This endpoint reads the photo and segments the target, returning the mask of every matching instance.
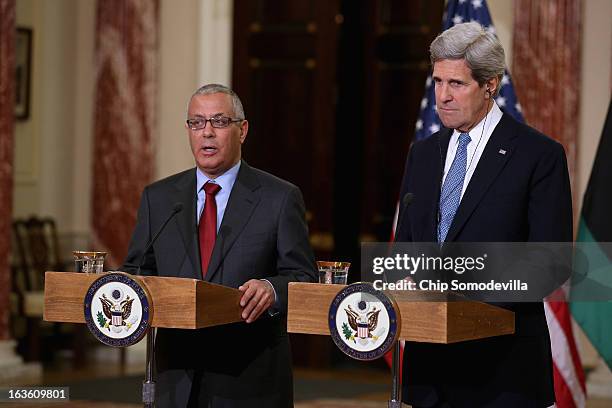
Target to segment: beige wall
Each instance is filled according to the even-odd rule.
[[[51,2],[40,0],[17,0],[17,25],[32,28],[33,34],[31,105],[30,119],[16,124],[15,137],[15,177],[14,216],[26,216],[32,214],[48,215],[54,217],[59,225],[69,230],[73,227],[73,215],[75,204],[72,199],[74,191],[73,177],[75,170],[74,162],[75,156],[74,147],[76,139],[75,126],[75,95],[78,83],[74,81],[78,54],[76,45],[77,9],[74,0],[58,0]],[[88,201],[78,205],[88,206]]]
[[[586,188],[596,150],[598,145],[610,100],[612,64],[612,0],[584,0],[583,5],[584,20],[582,26],[582,39],[580,105],[578,156],[578,185],[580,198],[582,197]]]
[[[184,0],[180,2],[161,0],[160,80],[159,123],[159,134],[157,140],[156,178],[162,178],[190,167],[194,165],[184,125],[188,101],[195,89],[204,84],[213,82],[231,85],[231,38],[233,4],[233,0]]]
[[[510,71],[512,71],[512,55],[513,17],[513,12],[514,2],[507,0],[488,0],[487,2],[492,19],[498,36],[504,48],[506,59],[506,63]]]
[[[76,0],[77,17],[75,45],[79,51],[75,56],[75,66],[74,115],[72,154],[73,171],[71,179],[73,187],[71,200],[72,214],[72,223],[66,226],[65,235],[71,236],[67,245],[67,249],[87,248],[90,229],[89,225],[91,210],[90,202],[91,198],[92,156],[93,146],[92,141],[94,105],[94,82],[95,76],[94,65],[94,49],[95,39],[93,27],[95,27],[95,0]]]
[[[197,85],[197,77],[198,45],[199,7],[198,0],[183,0],[179,2],[168,0],[161,0],[160,56],[158,119],[158,127],[155,178],[161,178],[187,168],[193,165],[193,158],[191,154],[184,125],[186,107],[190,96]]]
[[[32,63],[30,76],[31,80],[30,103],[30,119],[23,121],[17,121],[15,125],[15,167],[13,205],[14,215],[21,216],[38,212],[39,208],[39,156],[40,146],[39,137],[41,101],[39,94],[41,79],[41,43],[42,37],[40,13],[36,13],[35,0],[21,0],[16,2],[16,22],[18,27],[25,27],[33,29],[33,36],[32,41],[33,47],[31,58]]]
[[[200,85],[208,83],[218,83],[231,86],[233,7],[233,0],[199,0],[200,10],[200,24],[199,37],[201,40],[199,46],[198,75],[198,82]]]

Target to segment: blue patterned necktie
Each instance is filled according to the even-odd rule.
[[[464,182],[466,173],[467,153],[467,145],[470,143],[471,139],[468,133],[461,133],[459,136],[459,145],[457,149],[456,154],[444,182],[441,190],[439,208],[440,217],[438,228],[438,243],[442,244],[445,240],[460,202]]]

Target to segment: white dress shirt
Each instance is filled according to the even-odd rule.
[[[204,207],[206,199],[206,195],[203,187],[207,182],[211,181],[221,187],[215,198],[217,209],[217,224],[216,229],[218,233],[228,201],[239,171],[241,163],[241,160],[237,163],[223,174],[214,179],[211,179],[207,176],[198,168],[196,170],[196,184],[197,206],[196,222],[199,223]]]
[[[491,109],[483,119],[472,129],[468,132],[471,140],[467,147],[467,154],[466,173],[463,186],[461,193],[461,200],[465,192],[485,147],[489,140],[495,128],[501,119],[503,113],[494,100],[493,105]],[[442,185],[449,171],[456,154],[459,142],[459,136],[461,132],[455,129],[450,139],[446,157]]]

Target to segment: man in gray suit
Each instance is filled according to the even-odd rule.
[[[293,407],[290,347],[286,331],[287,288],[289,281],[315,281],[316,271],[313,254],[309,245],[303,198],[298,187],[251,166],[241,160],[241,147],[250,129],[239,98],[230,88],[211,83],[198,89],[190,100],[186,125],[196,167],[174,175],[147,186],[142,195],[137,222],[123,270],[135,273],[141,263],[141,274],[193,278],[236,288],[243,292],[241,300],[243,322],[198,330],[159,329],[156,340],[157,405],[173,407],[250,408]],[[150,249],[145,250],[152,236],[173,213],[176,213]]]

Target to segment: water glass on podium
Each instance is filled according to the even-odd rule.
[[[73,251],[73,255],[75,263],[75,272],[92,273],[102,273],[104,264],[105,257],[107,253],[100,251]]]
[[[350,262],[324,261],[317,261],[318,273],[319,279],[319,283],[332,284],[339,284],[346,285],[347,283],[348,271],[350,266]]]

